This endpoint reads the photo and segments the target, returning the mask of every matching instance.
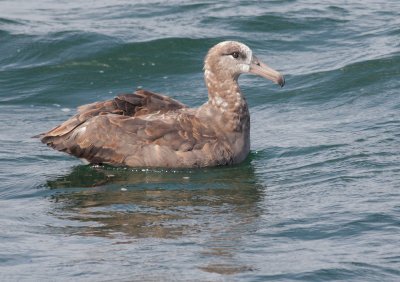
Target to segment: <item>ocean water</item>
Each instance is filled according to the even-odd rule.
[[[396,0],[314,1],[299,0],[267,1],[136,1],[120,0],[84,1],[21,1],[1,0],[0,9],[0,281],[400,281],[400,2]],[[31,136],[47,130],[73,115],[77,106],[132,91],[140,87],[171,96],[191,106],[197,106],[205,102],[207,94],[203,80],[202,63],[207,50],[214,44],[227,39],[242,41],[251,47],[258,57],[285,75],[287,84],[283,89],[261,78],[242,75],[240,84],[249,104],[251,115],[251,154],[243,164],[227,167],[186,170],[150,170],[84,166],[79,160],[46,147]]]

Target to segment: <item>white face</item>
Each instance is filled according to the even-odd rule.
[[[237,75],[249,72],[252,59],[252,52],[250,48],[242,43],[230,41],[226,41],[220,43],[215,46],[220,49],[220,58],[219,62],[226,70],[230,70],[231,73]]]
[[[206,57],[204,66],[206,78],[210,79],[213,76],[218,76],[222,79],[226,79],[226,77],[231,77],[235,80],[243,73],[250,73],[258,75],[273,81],[281,86],[285,84],[284,78],[280,73],[263,63],[254,55],[249,47],[242,43],[234,41],[226,41],[218,44],[211,48]]]

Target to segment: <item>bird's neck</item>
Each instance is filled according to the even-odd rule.
[[[241,92],[236,78],[228,77],[218,77],[211,72],[206,70],[205,73],[205,82],[207,86],[209,99],[208,100],[207,105],[212,108],[221,115],[222,122],[224,123],[225,127],[233,131],[239,132],[248,131],[250,122],[248,107],[247,103]]]

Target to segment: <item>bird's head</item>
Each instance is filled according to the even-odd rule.
[[[284,77],[278,72],[259,60],[253,53],[249,47],[242,43],[234,41],[224,41],[212,47],[209,51],[205,59],[204,69],[206,77],[209,75],[220,76],[225,79],[230,78],[237,80],[240,74],[245,73],[249,73],[258,75],[273,81],[283,87],[285,83]]]

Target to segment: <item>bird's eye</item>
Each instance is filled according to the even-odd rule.
[[[237,59],[239,56],[239,52],[234,52],[230,55],[234,58]]]

